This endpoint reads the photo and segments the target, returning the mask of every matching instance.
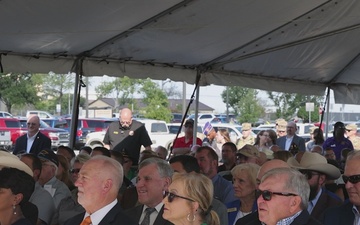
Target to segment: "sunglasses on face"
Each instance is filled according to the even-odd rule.
[[[317,173],[307,170],[298,170],[304,175],[305,175],[308,180],[312,179],[313,176],[319,175],[321,174]]]
[[[129,125],[133,122],[131,121],[121,121],[119,122],[123,125]]]
[[[342,177],[345,184],[347,184],[348,181],[353,184],[355,184],[359,182],[360,182],[360,175],[356,175],[348,176],[343,175]]]
[[[164,198],[167,197],[168,197],[168,202],[170,203],[176,198],[180,198],[193,202],[195,201],[191,199],[186,197],[180,196],[170,192],[166,191],[164,193]]]
[[[269,201],[271,200],[273,195],[286,196],[286,197],[291,196],[297,196],[297,194],[284,192],[273,192],[266,190],[262,191],[260,190],[256,190],[256,196],[258,196],[260,197],[260,194],[265,201]]]
[[[80,170],[81,169],[71,169],[70,172],[72,174],[78,174]]]

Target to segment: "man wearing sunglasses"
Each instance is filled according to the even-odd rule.
[[[325,189],[324,187],[327,180],[335,180],[339,178],[341,174],[338,168],[328,163],[325,157],[317,153],[309,152],[302,152],[291,158],[287,162],[291,167],[299,170],[306,177],[310,187],[310,191],[309,202],[307,209],[311,216],[315,218],[320,221],[323,221],[324,212],[327,208],[343,204],[340,198],[331,192]]]
[[[14,154],[16,155],[20,153],[31,153],[36,155],[40,153],[41,150],[46,149],[51,149],[51,142],[50,138],[43,134],[39,131],[40,127],[40,118],[37,116],[31,116],[27,121],[27,134],[25,134],[16,139],[15,147],[13,153]]]
[[[259,196],[257,200],[258,207],[259,219],[262,223],[269,225],[283,224],[296,225],[316,225],[322,223],[311,217],[306,209],[308,204],[308,200],[310,192],[309,186],[305,177],[301,173],[294,169],[286,168],[277,168],[272,170],[271,170],[264,175],[259,186],[258,193]],[[251,224],[262,224],[258,222],[248,223]]]
[[[152,142],[146,129],[143,123],[136,121],[132,119],[132,112],[129,108],[125,108],[119,111],[119,121],[115,121],[110,124],[107,130],[103,140],[104,145],[107,149],[116,151],[121,152],[127,148],[129,156],[136,160],[133,162],[137,165],[139,157],[141,146],[144,146],[146,150],[151,150]]]
[[[360,151],[353,151],[349,153],[347,158],[344,170],[343,178],[345,185],[347,191],[349,195],[349,201],[344,204],[343,205],[328,209],[325,213],[324,218],[324,225],[347,225],[347,224],[351,225],[360,223],[360,213],[359,215],[360,207]]]

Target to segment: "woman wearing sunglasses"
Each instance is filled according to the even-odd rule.
[[[163,218],[170,221],[175,225],[185,224],[186,225],[218,225],[220,224],[218,216],[212,208],[211,204],[213,197],[213,186],[211,180],[202,174],[183,174],[175,173],[173,176],[173,181],[169,187],[168,192],[165,192],[165,196],[163,201],[164,205],[164,209]]]

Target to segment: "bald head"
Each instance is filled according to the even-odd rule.
[[[123,127],[130,127],[130,126],[132,122],[132,112],[129,108],[125,108],[121,110],[120,111],[120,117],[119,119],[122,126]]]
[[[258,172],[257,177],[256,179],[258,184],[260,183],[261,179],[265,173],[273,169],[278,168],[290,168],[290,167],[287,163],[282,160],[277,159],[273,159],[273,160],[268,161],[263,164],[260,168]]]

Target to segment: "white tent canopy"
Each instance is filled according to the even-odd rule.
[[[357,74],[360,68],[359,56],[360,52],[360,1],[352,0],[327,1],[323,0],[190,0],[109,0],[99,1],[87,0],[65,1],[15,0],[1,0],[0,5],[0,21],[1,25],[0,40],[0,69],[4,72],[46,72],[65,73],[72,71],[88,76],[106,75],[113,76],[127,76],[137,78],[167,79],[194,83],[197,74],[201,74],[201,85],[213,84],[229,86],[237,85],[265,90],[323,95],[327,86],[334,90],[335,101],[339,103],[360,104],[360,76]]]

